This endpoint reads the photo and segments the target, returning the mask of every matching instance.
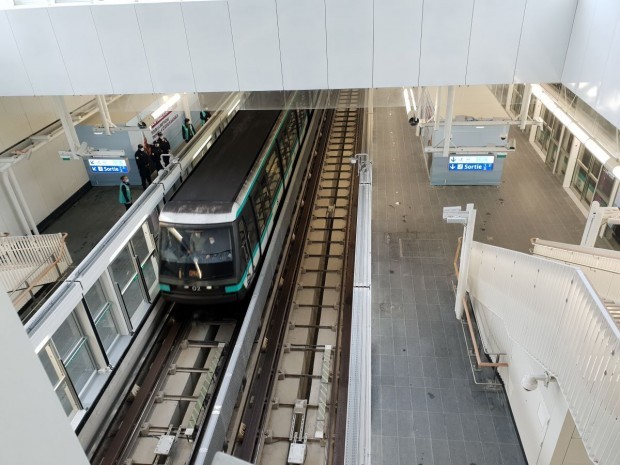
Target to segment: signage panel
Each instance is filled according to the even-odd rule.
[[[449,163],[452,164],[454,163],[459,164],[493,164],[496,158],[492,155],[469,155],[465,156],[453,155],[449,155]]]
[[[493,171],[493,163],[449,163],[449,171]]]
[[[91,171],[97,173],[128,173],[128,168],[126,159],[88,159],[88,161]]]

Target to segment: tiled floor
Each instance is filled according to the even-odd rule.
[[[475,240],[527,252],[531,236],[577,244],[580,239],[585,219],[518,130],[514,130],[518,151],[508,155],[502,185],[498,187],[430,187],[420,145],[401,108],[375,109],[375,126],[373,160],[373,226],[372,445],[373,465],[521,465],[525,463],[503,390],[490,391],[474,383],[467,356],[461,325],[454,317],[452,284],[454,279],[452,263],[458,236],[462,235],[462,226],[445,223],[442,219],[442,207],[474,203],[478,211]]]

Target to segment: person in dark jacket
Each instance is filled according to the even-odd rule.
[[[120,177],[121,183],[119,189],[119,203],[124,204],[126,211],[131,207],[132,203],[131,191],[130,189],[128,176],[124,175]]]
[[[156,140],[152,145],[151,149],[151,153],[152,161],[154,166],[157,171],[162,170],[163,170],[163,167],[161,162],[162,152],[160,145]]]
[[[139,146],[138,144],[138,149],[135,153],[135,158],[138,168],[141,179],[143,189],[146,189],[151,182],[151,159],[149,155],[144,151],[144,147],[141,143]]]
[[[184,122],[182,126],[182,136],[185,141],[185,142],[189,142],[191,139],[195,134],[195,130],[192,124],[191,123],[189,118],[185,118]]]
[[[210,112],[205,108],[205,110],[201,111],[200,114],[200,118],[202,125],[206,124],[208,120],[212,116]]]
[[[164,166],[168,166],[169,162],[171,146],[167,138],[163,137],[162,131],[157,134],[158,137],[156,141],[159,145],[161,149],[162,153],[162,158]]]

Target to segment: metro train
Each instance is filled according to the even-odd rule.
[[[241,300],[251,288],[266,253],[274,226],[277,222],[280,205],[288,193],[292,175],[311,117],[311,110],[247,110],[238,112],[204,157],[165,206],[160,214],[159,257],[159,279],[161,294],[165,299],[183,303],[213,303]]]

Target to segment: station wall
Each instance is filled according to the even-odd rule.
[[[68,150],[68,142],[63,132],[42,147],[31,153],[30,157],[15,164],[13,169],[19,185],[32,214],[34,221],[38,224],[66,201],[89,180],[81,160],[62,161],[58,154],[59,150]],[[50,97],[2,97],[0,101],[0,151],[5,151],[58,119]],[[21,235],[26,233],[19,223],[4,183],[0,183],[0,232],[8,232],[13,235]],[[93,98],[89,96],[66,97],[68,110],[72,111]]]

